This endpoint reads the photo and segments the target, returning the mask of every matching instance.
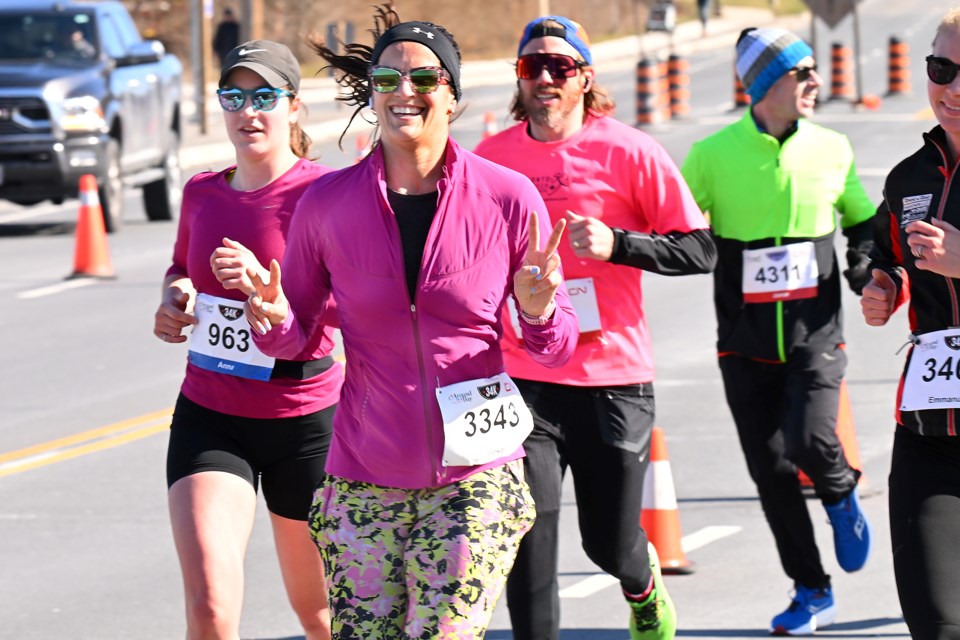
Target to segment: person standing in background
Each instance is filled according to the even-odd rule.
[[[213,40],[213,49],[217,56],[219,64],[222,66],[226,57],[232,50],[238,46],[240,39],[240,26],[235,17],[231,8],[227,7],[223,11],[222,21],[217,26]]]

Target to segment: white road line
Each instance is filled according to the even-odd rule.
[[[686,553],[703,547],[713,542],[740,532],[743,527],[735,526],[716,525],[703,528],[682,538],[681,545]],[[605,573],[592,575],[572,585],[561,590],[559,594],[561,598],[571,599],[588,597],[619,582],[616,578]]]
[[[584,598],[616,584],[618,584],[618,580],[612,576],[606,573],[593,575],[570,586],[561,590],[559,594],[561,598]]]
[[[38,207],[24,208],[9,212],[0,212],[0,224],[16,222],[23,220],[31,219],[56,213],[62,210],[60,206],[46,206],[42,207]]]
[[[60,293],[67,290],[83,287],[96,283],[99,280],[92,278],[80,278],[69,280],[62,283],[25,291],[21,292],[15,296],[19,299],[32,299]]]
[[[13,469],[45,460],[52,457],[58,452],[53,451],[51,452],[47,452],[37,455],[4,463],[0,463],[0,471],[4,471],[9,469]]]
[[[739,526],[733,526],[717,525],[715,526],[709,526],[699,530],[682,538],[681,542],[684,552],[689,552],[698,549],[723,538],[739,533],[743,528]]]

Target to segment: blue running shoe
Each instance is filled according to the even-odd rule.
[[[792,602],[786,610],[773,618],[770,631],[771,635],[784,636],[812,635],[815,631],[835,622],[836,608],[831,588],[815,589],[797,585]]]
[[[862,568],[867,561],[871,548],[871,528],[860,506],[857,488],[839,503],[825,507],[830,523],[833,528],[835,549],[838,562],[842,569],[847,572],[854,572]]]

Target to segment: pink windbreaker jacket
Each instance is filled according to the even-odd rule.
[[[336,298],[347,362],[346,376],[334,422],[334,435],[327,461],[327,473],[348,479],[401,488],[439,487],[523,456],[522,447],[508,456],[480,466],[442,467],[441,460],[444,442],[443,424],[436,396],[437,387],[503,373],[501,309],[513,291],[513,274],[522,266],[527,246],[529,214],[547,210],[535,187],[521,174],[486,161],[449,140],[436,213],[428,235],[414,301],[407,292],[399,230],[388,202],[382,152],[379,148],[361,163],[321,177],[304,194],[294,215],[282,270],[282,286],[293,310],[283,325],[256,339],[264,352],[279,358],[298,353],[316,330],[331,293]],[[555,315],[542,327],[521,323],[525,350],[539,363],[552,367],[562,366],[574,352],[578,337],[577,320],[563,287],[559,287]],[[539,216],[542,245],[550,232],[546,215]]]

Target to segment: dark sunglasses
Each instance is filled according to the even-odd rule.
[[[406,72],[387,66],[373,66],[370,71],[369,78],[373,90],[379,93],[391,93],[398,89],[403,79],[407,80],[411,85],[414,91],[420,94],[428,94],[436,91],[441,84],[449,84],[449,78],[446,70],[441,67],[429,66],[414,68]]]
[[[812,73],[817,70],[817,66],[815,63],[814,65],[802,67],[795,67],[790,70],[794,75],[798,83],[806,83],[810,78]]]
[[[579,61],[568,55],[549,53],[531,53],[519,57],[516,66],[517,78],[522,79],[535,79],[541,76],[543,69],[547,69],[550,77],[554,79],[574,77],[582,67],[587,66],[584,62]]]
[[[254,111],[271,111],[276,107],[281,97],[294,97],[292,93],[283,89],[265,87],[252,90],[247,90],[235,88],[223,89],[218,89],[217,93],[220,105],[224,111],[233,112],[241,110],[249,97]]]
[[[947,58],[930,55],[925,58],[927,75],[930,81],[938,85],[948,85],[954,81],[960,70],[960,66]]]

